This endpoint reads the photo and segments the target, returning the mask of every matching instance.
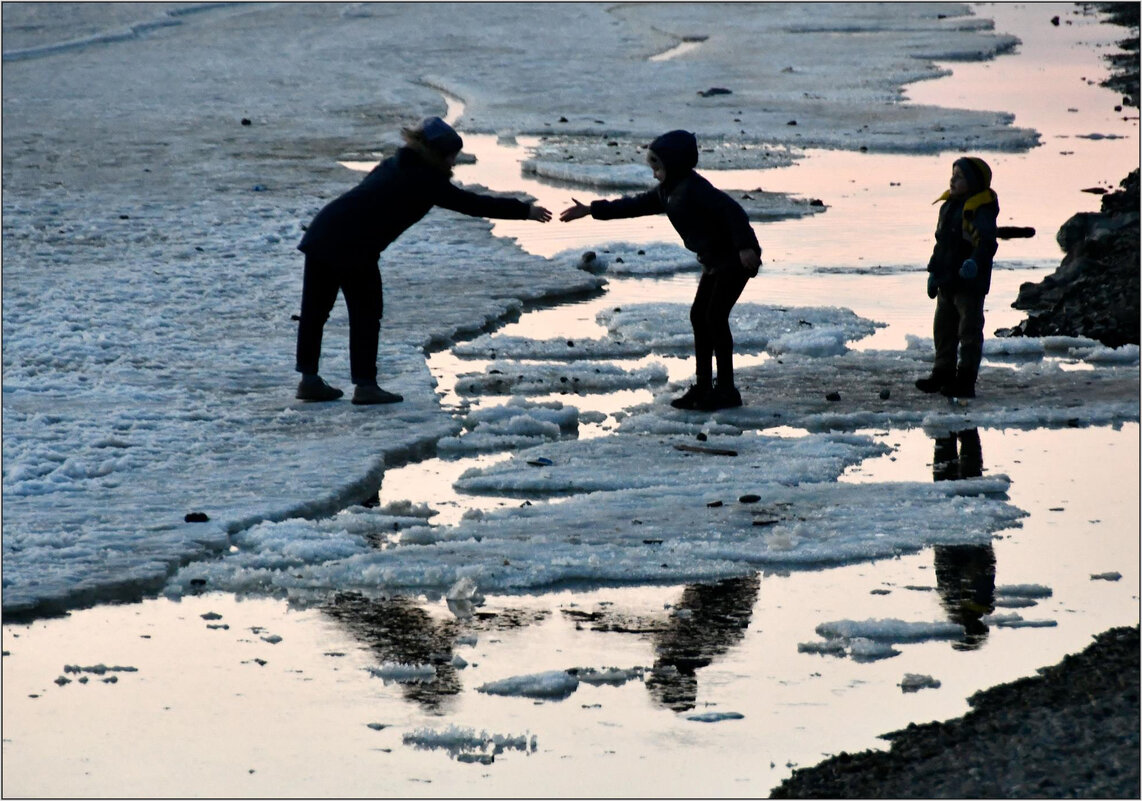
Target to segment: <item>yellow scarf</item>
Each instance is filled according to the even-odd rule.
[[[990,189],[986,189],[971,196],[965,200],[963,208],[963,227],[964,237],[972,242],[973,246],[979,246],[979,234],[973,223],[975,212],[978,208],[989,203],[999,203],[996,193]],[[951,196],[950,190],[946,190],[933,204],[948,200]]]

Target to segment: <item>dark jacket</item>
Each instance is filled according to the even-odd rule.
[[[939,200],[944,201],[940,209],[936,234],[936,242],[927,269],[935,278],[939,287],[950,292],[970,292],[985,296],[990,288],[993,260],[997,247],[997,222],[999,207],[997,195],[990,189],[991,171],[980,159],[960,159],[955,164],[961,165],[968,177],[972,193],[966,198],[954,198],[946,191]],[[968,279],[960,275],[960,267],[969,258],[976,262],[979,271],[974,278]]]
[[[512,198],[498,198],[467,191],[452,184],[449,173],[431,164],[412,148],[402,147],[391,157],[385,159],[356,186],[329,203],[315,216],[298,246],[305,254],[323,259],[375,262],[382,251],[436,205],[472,216],[508,219],[527,219],[530,208],[528,204]]]
[[[745,212],[740,205],[728,195],[715,187],[693,169],[697,161],[697,148],[692,133],[677,131],[660,136],[650,147],[661,160],[666,170],[666,180],[653,189],[643,193],[614,200],[595,200],[590,207],[592,216],[599,220],[625,218],[665,213],[687,248],[697,254],[699,262],[708,270],[741,269],[739,250],[750,249],[760,252],[760,247]]]

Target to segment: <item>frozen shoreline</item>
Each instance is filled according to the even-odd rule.
[[[716,133],[720,125],[733,135],[728,119],[706,116],[716,109],[727,110],[752,90],[742,82],[733,85],[734,94],[698,99],[692,82],[701,90],[724,82],[724,63],[704,62],[699,48],[677,70],[690,76],[663,105],[676,100],[686,117],[659,116],[648,107],[661,98],[637,97],[637,108],[620,95],[606,118],[588,94],[590,120],[557,102],[548,80],[537,72],[536,62],[563,56],[527,51],[510,77],[515,81],[525,74],[531,94],[524,110],[505,107],[490,68],[469,62],[454,67],[460,78],[433,73],[408,75],[390,52],[377,51],[369,36],[376,26],[407,25],[408,41],[432,54],[433,43],[421,33],[431,29],[429,7],[409,6],[414,16],[403,20],[382,6],[320,8],[303,6],[255,7],[209,5],[179,24],[150,26],[122,38],[95,37],[86,45],[40,52],[5,64],[5,307],[5,612],[62,609],[85,603],[158,592],[172,566],[214,550],[221,554],[238,537],[248,538],[245,553],[191,564],[178,580],[198,592],[199,569],[243,591],[260,579],[242,567],[281,573],[285,580],[254,591],[252,600],[292,590],[293,579],[277,558],[297,559],[305,566],[298,590],[311,580],[318,591],[342,581],[336,561],[325,558],[340,548],[345,559],[365,562],[374,558],[355,537],[377,544],[381,528],[394,518],[356,508],[339,520],[328,520],[329,513],[363,499],[396,461],[428,454],[441,438],[452,443],[462,424],[439,405],[437,379],[424,364],[424,351],[510,321],[529,301],[541,305],[559,297],[596,291],[600,278],[580,272],[572,261],[538,259],[490,235],[486,223],[436,214],[385,256],[384,274],[389,291],[382,363],[393,372],[394,387],[416,400],[385,416],[352,409],[296,409],[288,402],[293,328],[287,317],[296,304],[300,265],[293,246],[302,224],[323,199],[355,179],[333,161],[350,157],[370,158],[392,141],[376,141],[379,128],[388,139],[400,120],[443,111],[436,85],[460,91],[468,105],[463,130],[481,130],[481,120],[496,120],[485,129],[497,131],[608,130],[627,148],[635,148],[656,129],[684,123]],[[996,395],[964,412],[944,406],[929,408],[902,392],[891,392],[889,404],[865,386],[858,400],[841,384],[842,402],[827,401],[823,384],[838,381],[850,366],[882,380],[886,370],[899,385],[919,366],[923,348],[903,350],[891,357],[839,352],[820,358],[829,348],[844,351],[845,336],[838,330],[821,341],[785,340],[784,347],[818,354],[788,357],[788,372],[766,363],[747,368],[767,385],[787,374],[789,381],[771,401],[774,409],[795,411],[801,425],[851,430],[869,427],[925,434],[928,428],[955,427],[967,421],[987,427],[1037,430],[1044,426],[1059,434],[1077,423],[1098,426],[1136,422],[1136,362],[1116,367],[1070,364],[1063,369],[1056,355],[1041,364],[1042,353],[1023,356],[1016,370],[1003,368]],[[942,55],[997,52],[1010,46],[1010,37],[992,37],[956,5],[920,6],[912,27],[881,18],[855,19],[817,34],[843,38],[846,31],[866,36],[905,37],[914,53],[902,62],[878,66],[879,74],[935,76],[940,71],[913,55],[934,54],[933,39],[939,40]],[[691,17],[701,9],[675,6],[666,9],[678,19],[654,18],[655,27],[667,23],[668,37],[646,26],[646,8],[625,9],[630,26],[614,26],[595,6],[590,13],[590,33],[566,46],[576,58],[613,64],[617,53],[658,53],[675,38],[708,25]],[[973,112],[951,135],[964,137],[950,144],[927,130],[921,143],[914,142],[915,124],[947,120],[942,111],[893,111],[883,134],[886,149],[956,149],[980,131],[994,149],[1026,147],[1032,140],[1024,129],[1005,127],[1003,114]],[[704,445],[695,436],[710,433],[705,446],[755,439],[753,430],[766,428],[760,394],[752,407],[711,422],[710,432],[699,431],[687,421],[651,415],[630,415],[621,423],[644,441],[656,435],[665,443]],[[797,97],[794,90],[768,118],[750,118],[749,125],[763,142],[839,144],[830,131],[837,121],[820,117],[821,99]],[[831,437],[833,453],[811,447],[829,437],[774,444],[775,452],[798,455],[802,479],[828,476],[853,458],[878,452],[875,443],[851,434]],[[921,497],[942,515],[957,512],[938,495],[995,512],[967,537],[980,540],[1021,508],[1019,499],[956,499],[950,488],[936,489],[924,477],[924,486],[875,488],[905,503]],[[489,426],[496,437],[562,428],[563,418],[546,419],[544,410],[531,409],[527,419],[500,424],[487,408],[471,424]],[[28,716],[59,709],[71,727],[87,710],[81,705],[68,711],[78,685],[44,692],[41,706],[26,706]],[[808,508],[826,510],[838,498],[843,502],[863,493],[805,487],[780,490]],[[86,663],[78,639],[51,652],[71,664],[92,664],[131,649],[117,640],[113,648],[95,649]],[[297,636],[299,650],[322,654],[321,639],[309,624],[294,623],[279,621],[288,643]],[[85,586],[90,567],[108,563],[108,546],[116,550],[129,580],[118,586],[97,575]],[[676,580],[737,574],[741,566],[727,571],[712,558],[713,571],[687,571],[685,558],[674,565],[680,572],[645,576],[638,580]],[[336,318],[329,323],[328,370],[343,373],[344,321]],[[1029,409],[1021,401],[1021,383],[1032,378],[1051,387],[1051,402]],[[485,683],[532,670],[515,664],[516,656],[482,657],[503,672],[481,676]],[[612,551],[601,548],[592,555],[607,568],[586,562],[588,581],[611,578],[609,571],[623,562],[608,559]],[[790,65],[789,81],[812,83],[822,77],[778,60],[789,51],[774,51],[773,73]],[[500,65],[502,57],[491,35],[468,40],[472,50]],[[638,557],[663,548],[652,532],[631,534]],[[436,788],[465,779],[422,759],[414,770],[441,774]],[[427,582],[429,598],[445,592],[458,574],[442,571]],[[414,732],[422,723],[397,700],[401,731]],[[387,69],[408,79],[379,88],[367,76]],[[666,326],[654,333],[657,349],[670,350],[678,332]],[[624,515],[633,507],[586,502],[591,513]],[[200,509],[211,513],[211,525],[184,525],[182,514]],[[387,510],[409,516],[399,521],[406,531],[424,523],[416,508]],[[1084,393],[1094,373],[1108,387],[1096,404]],[[198,640],[183,631],[164,645],[177,654]],[[866,101],[879,99],[883,87],[851,87],[840,87]],[[594,446],[557,441],[558,453],[573,458]],[[4,667],[26,669],[27,647],[14,648]],[[276,775],[258,775],[261,788],[289,778],[287,766],[276,765]],[[781,327],[761,327],[757,333],[767,344],[791,333]],[[620,59],[616,68],[636,84],[643,67]],[[739,486],[724,481],[717,489],[731,499],[759,485]],[[766,547],[785,548],[797,544],[789,532],[777,532]],[[506,471],[529,481],[543,468],[518,464]],[[795,38],[781,21],[766,20],[771,37]],[[59,285],[59,274],[74,271],[78,298]],[[295,25],[312,25],[320,33],[301,42],[294,35]],[[36,85],[36,64],[56,70],[49,83]],[[194,62],[193,55],[207,45],[218,58],[209,64]],[[101,703],[126,706],[147,696],[126,694]],[[439,297],[435,287],[459,285],[475,290]],[[29,628],[25,639],[67,621],[36,621],[43,625]],[[637,119],[639,128],[593,122],[598,119]],[[5,30],[5,44],[17,50],[44,46],[43,42],[20,45]],[[549,720],[539,741],[546,746],[560,726]],[[461,572],[474,564],[459,550],[451,555]],[[405,610],[409,617],[437,615],[432,606]],[[664,496],[652,486],[642,502],[651,507]],[[188,62],[194,64],[190,83],[175,79]],[[355,55],[369,70],[350,70],[336,65],[353,61]],[[29,680],[47,684],[55,674],[42,669]],[[253,639],[262,659],[270,647],[260,634]],[[85,622],[100,616],[98,606],[74,617]],[[24,539],[17,528],[28,516],[43,515],[30,523]],[[265,98],[289,95],[289,105],[280,108]],[[680,540],[679,546],[710,549],[710,543]],[[30,431],[29,441],[16,445],[8,437]],[[312,464],[317,447],[330,451],[320,464]],[[56,557],[78,556],[70,572]],[[266,684],[276,688],[291,680],[285,673]],[[564,561],[558,567],[574,577],[578,566]],[[161,699],[181,698],[176,682]],[[161,677],[143,670],[143,688]],[[119,538],[125,528],[136,535],[125,547]],[[331,674],[306,666],[319,683]],[[138,320],[123,321],[122,309],[139,312]],[[109,47],[129,47],[130,58],[121,58]],[[447,539],[425,527],[415,536]],[[84,106],[92,88],[107,93]],[[874,565],[886,573],[893,569],[891,558]],[[228,675],[221,686],[248,687]],[[414,561],[402,567],[411,576],[422,567]],[[185,607],[199,611],[198,599],[186,596]],[[989,475],[986,481],[1002,491],[1000,477]],[[153,87],[135,74],[160,77]],[[68,139],[78,130],[85,138],[79,145]],[[721,546],[724,552],[707,554],[721,559],[735,546]],[[525,542],[518,550],[525,565],[529,550]],[[513,536],[506,523],[499,533],[506,541]],[[498,731],[516,734],[522,728],[504,725]],[[503,568],[486,559],[477,569]],[[1065,608],[1053,609],[1066,628]],[[31,568],[21,574],[20,551]],[[639,526],[654,525],[655,519],[639,517]],[[934,19],[928,12],[949,14],[949,20]],[[455,23],[469,35],[477,26]],[[913,538],[902,545],[906,551],[919,545]],[[645,471],[637,465],[625,473],[637,476]],[[202,354],[214,354],[211,364],[202,365]],[[566,7],[556,6],[551,13],[572,14]],[[182,675],[183,665],[168,667],[172,674]],[[855,555],[858,564],[869,555],[863,549]],[[803,616],[811,629],[813,606]],[[132,16],[136,7],[124,6],[117,9]],[[147,620],[160,619],[150,604]],[[736,666],[753,676],[758,667]],[[847,688],[835,687],[838,704]],[[175,316],[155,312],[175,306]],[[284,661],[274,649],[274,669]],[[17,484],[28,493],[9,495]],[[107,78],[87,85],[91,74]],[[943,691],[958,698],[953,683]],[[1035,577],[1036,567],[1017,568]],[[878,532],[865,520],[870,539]],[[536,573],[524,577],[540,587]],[[692,460],[717,458],[692,453]],[[644,712],[635,706],[626,719]],[[343,710],[348,721],[359,711]],[[513,21],[497,15],[498,26]],[[36,487],[61,490],[38,494]],[[127,676],[116,689],[128,690]],[[45,573],[56,586],[44,586]],[[542,22],[557,27],[561,18]],[[736,36],[758,34],[748,28]],[[378,457],[378,441],[387,452]],[[795,114],[799,125],[787,125]],[[434,266],[427,276],[423,264]]]
[[[283,400],[290,373],[300,228],[323,199],[353,180],[334,162],[375,142],[392,143],[399,120],[441,111],[440,85],[466,100],[462,129],[488,129],[480,120],[494,113],[496,130],[548,132],[566,97],[606,104],[608,94],[573,84],[554,97],[540,64],[609,58],[610,70],[567,70],[594,85],[618,69],[630,85],[645,85],[646,58],[663,49],[663,28],[705,26],[683,5],[646,25],[647,8],[629,7],[615,18],[601,6],[457,7],[479,15],[479,25],[456,18],[450,75],[410,72],[397,53],[372,46],[377,25],[422,52],[432,52],[437,10],[431,6],[229,5],[116,7],[110,31],[96,8],[80,4],[61,15],[57,7],[19,5],[7,12],[5,90],[5,507],[5,613],[29,614],[152,591],[172,567],[225,548],[228,536],[260,521],[327,513],[374,485],[388,459],[367,442],[389,439],[394,422],[403,434],[383,449],[397,457],[429,448],[455,424],[441,412],[417,351],[496,324],[528,302],[590,291],[601,282],[570,263],[539,260],[487,234],[487,223],[436,213],[385,254],[386,308],[382,363],[395,389],[418,400],[366,417],[356,409],[302,410]],[[757,142],[832,144],[839,109],[855,131],[874,103],[887,148],[1030,147],[1034,133],[1011,127],[1009,115],[907,107],[896,102],[900,84],[940,74],[929,58],[989,56],[1010,48],[1014,39],[990,32],[965,6],[907,6],[911,22],[849,6],[840,42],[875,34],[900,40],[900,50],[876,54],[875,81],[855,80],[840,60],[781,74],[798,47],[838,32],[804,27],[786,6],[712,34],[707,46],[663,68],[686,70],[687,84],[657,82],[664,94],[621,95],[638,127],[625,131],[628,143],[688,120],[714,138],[748,127]],[[707,113],[688,87],[728,77],[726,54],[744,34],[773,47],[769,64],[795,87],[828,86],[848,99],[840,105],[791,91],[769,99],[751,117]],[[529,44],[512,70],[488,69],[503,25],[526,25],[519,13],[541,15],[543,26],[577,30],[580,40]],[[344,321],[335,315],[329,326],[325,372],[342,373]],[[378,90],[365,71],[346,70],[356,52],[364,63],[405,77]],[[735,89],[748,100],[758,79],[736,72]],[[465,284],[467,291],[441,304],[434,287]],[[500,80],[511,74],[513,111],[502,106]],[[199,510],[211,518],[206,526],[181,523],[184,515]],[[313,465],[311,447],[323,441],[326,459]],[[641,104],[671,105],[669,119]],[[935,115],[936,127],[918,122],[916,114]],[[593,41],[598,52],[585,53],[578,41]],[[155,314],[156,303],[177,313]]]

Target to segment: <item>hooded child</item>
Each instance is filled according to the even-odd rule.
[[[682,130],[673,130],[655,139],[649,146],[647,160],[659,185],[646,192],[613,200],[597,200],[586,206],[576,201],[560,215],[564,223],[590,215],[599,221],[665,213],[687,248],[696,253],[703,270],[690,312],[696,361],[695,383],[681,396],[670,401],[674,408],[705,411],[742,406],[740,393],[734,384],[733,340],[728,317],[749,279],[756,276],[761,265],[761,248],[749,222],[748,216],[739,204],[695,171],[699,157],[695,134]],[[716,384],[713,375],[713,362],[718,367]]]
[[[511,198],[494,197],[465,190],[451,183],[452,170],[463,144],[461,136],[439,117],[428,117],[417,126],[402,130],[404,145],[374,168],[359,184],[320,209],[297,247],[305,254],[303,285],[296,351],[296,369],[302,376],[295,397],[305,401],[332,401],[344,395],[342,391],[325,383],[318,371],[323,329],[339,291],[343,294],[348,313],[351,381],[355,386],[352,402],[356,404],[397,403],[404,397],[381,389],[377,382],[377,357],[383,300],[379,258],[381,252],[436,205],[472,216],[508,219],[528,219],[546,223],[552,216],[547,209]]]
[[[928,265],[927,296],[936,300],[933,331],[935,353],[931,375],[915,381],[917,388],[926,393],[940,393],[951,398],[973,398],[982,355],[985,298],[989,291],[997,239],[998,197],[991,187],[992,173],[989,165],[980,158],[964,157],[954,161],[949,189],[934,202],[943,202],[939,212],[935,246]]]

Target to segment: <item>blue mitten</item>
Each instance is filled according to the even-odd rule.
[[[963,278],[969,280],[974,279],[978,273],[978,264],[972,259],[970,258],[964,261],[959,271],[959,275]]]
[[[936,299],[938,292],[938,282],[935,275],[933,273],[929,273],[927,281],[927,294],[930,299]]]

